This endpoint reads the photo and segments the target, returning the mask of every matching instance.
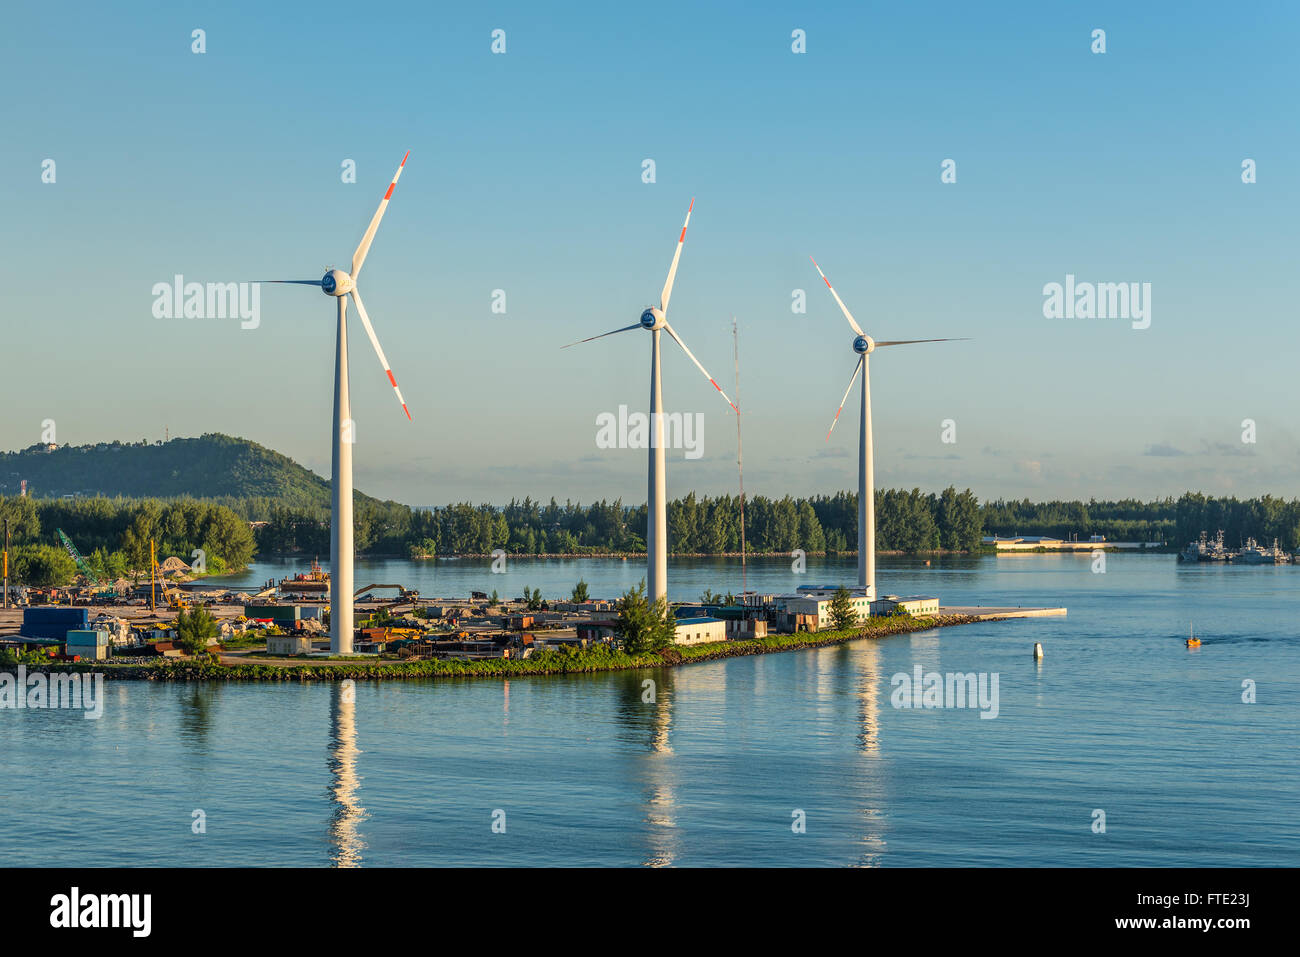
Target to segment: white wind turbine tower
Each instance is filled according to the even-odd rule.
[[[858,535],[858,586],[869,600],[876,600],[875,575],[875,540],[874,473],[868,357],[876,348],[929,342],[962,341],[966,338],[875,341],[862,330],[814,259],[810,258],[855,333],[852,347],[859,357],[844,396],[826,437],[827,442],[836,424],[860,371],[862,375],[861,424],[859,451],[859,483],[858,488],[859,510]]]
[[[350,412],[346,315],[347,295],[351,295],[366,333],[407,417],[411,417],[371,323],[356,285],[357,279],[410,151],[403,159],[353,255],[350,274],[331,267],[320,280],[268,280],[272,282],[315,286],[337,300],[337,328],[333,420],[331,489],[331,653],[351,655],[353,647],[354,544],[352,447],[354,432]]]
[[[651,442],[649,453],[647,543],[647,598],[652,603],[666,596],[667,572],[666,493],[663,410],[660,369],[660,330],[666,331],[735,411],[739,411],[665,319],[693,204],[692,198],[662,292],[659,306],[645,308],[638,323],[569,344],[563,348],[634,329],[645,329],[651,333],[651,384],[650,388]]]

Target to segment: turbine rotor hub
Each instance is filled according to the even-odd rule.
[[[324,274],[321,283],[322,290],[327,296],[340,297],[347,295],[354,287],[353,281],[349,274],[339,269],[331,269]]]
[[[650,307],[643,312],[639,320],[642,327],[649,331],[657,330],[664,326],[666,321],[664,315],[658,308]]]
[[[853,348],[855,352],[861,355],[867,355],[874,351],[875,345],[874,340],[869,336],[864,335],[856,337],[853,341]]]

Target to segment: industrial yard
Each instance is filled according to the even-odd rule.
[[[173,596],[169,606],[144,598],[98,600],[85,589],[28,595],[37,602],[0,610],[0,648],[31,661],[36,654],[53,662],[137,665],[168,659],[194,660],[223,665],[303,666],[371,660],[375,662],[525,660],[542,651],[621,650],[620,616],[615,600],[555,601],[493,600],[476,591],[468,598],[425,599],[400,585],[368,586],[355,598],[356,624],[351,655],[330,654],[329,607],[325,600],[301,598],[288,580],[258,595],[196,589]],[[832,607],[839,589],[829,586],[804,586],[787,595],[750,593],[729,601],[673,605],[674,645],[685,648],[836,631]],[[1064,613],[1064,609],[942,608],[936,598],[887,596],[871,601],[859,593],[850,597],[857,623],[909,620],[919,624]],[[177,617],[202,607],[216,622],[206,650],[188,655],[177,638]],[[398,592],[390,598],[378,595],[382,588]]]

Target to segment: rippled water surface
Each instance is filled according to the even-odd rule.
[[[86,721],[78,712],[0,710],[0,859],[5,864],[356,865],[1051,865],[1295,865],[1300,862],[1296,744],[1300,737],[1300,568],[1179,566],[1171,556],[1109,555],[1102,575],[1087,557],[1034,555],[939,562],[883,561],[881,591],[939,595],[945,604],[1065,605],[1069,617],[979,624],[807,651],[741,658],[668,670],[575,677],[356,684],[353,696],[339,686],[108,684],[104,718]],[[471,587],[515,596],[527,584],[557,597],[582,576],[596,595],[612,595],[641,579],[639,562],[512,561],[507,575],[487,575],[485,562],[362,563],[356,581],[402,582],[427,594],[466,594]],[[924,671],[998,674],[998,717],[983,720],[978,709],[899,709],[892,705],[892,678]],[[705,588],[740,591],[739,567],[731,561],[674,561],[671,597],[693,599]],[[749,587],[783,592],[799,582],[852,580],[851,564],[811,562],[807,576],[794,576],[786,560],[752,562]],[[261,563],[239,581],[283,575],[290,566]],[[1191,651],[1182,644],[1192,621],[1205,644]],[[207,833],[193,834],[194,810],[203,811]],[[1105,834],[1092,830],[1097,810],[1105,812]],[[1256,702],[1242,701],[1247,680],[1255,683]],[[1030,657],[1035,641],[1047,651],[1041,664]]]

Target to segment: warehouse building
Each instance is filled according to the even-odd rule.
[[[926,615],[937,615],[939,611],[939,598],[931,596],[915,596],[903,597],[892,595],[886,595],[871,603],[871,615],[886,615],[899,611],[915,616]]]
[[[706,616],[676,619],[674,640],[676,644],[689,645],[725,641],[727,636],[726,631],[726,623],[721,619]]]
[[[777,596],[776,602],[781,606],[786,618],[807,626],[807,630],[819,631],[833,627],[830,606],[840,586],[800,586],[795,595]],[[859,620],[865,620],[872,612],[872,603],[860,588],[849,588],[850,601]],[[791,630],[803,630],[797,626]]]
[[[288,634],[284,635],[267,635],[267,654],[272,655],[283,655],[290,656],[311,654],[311,641],[309,636],[305,634]]]

